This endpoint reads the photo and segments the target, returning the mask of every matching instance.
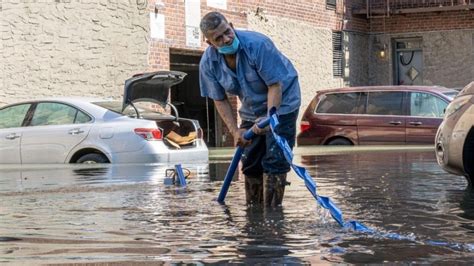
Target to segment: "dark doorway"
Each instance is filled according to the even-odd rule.
[[[183,82],[175,86],[171,91],[171,101],[176,107],[181,117],[184,117],[198,120],[204,132],[204,139],[209,147],[213,147],[220,146],[219,139],[216,139],[215,109],[212,100],[200,96],[199,79],[199,63],[202,53],[198,51],[176,50],[170,50],[170,70],[181,71],[187,73],[187,75],[183,81]]]

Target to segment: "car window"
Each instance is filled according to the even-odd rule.
[[[31,105],[32,104],[19,104],[21,105],[17,105],[5,108],[1,110],[0,111],[0,128],[8,128],[21,127],[22,124],[26,114],[29,109]]]
[[[403,92],[369,92],[367,103],[367,113],[374,115],[403,115]]]
[[[359,93],[355,92],[356,93],[339,93],[327,94],[320,102],[316,110],[316,113],[349,114],[353,114],[357,113],[357,104],[359,97]]]
[[[83,112],[79,110],[78,109],[77,114],[74,123],[75,124],[87,123],[91,121],[92,119],[92,118]]]
[[[31,126],[50,125],[58,125],[79,123],[83,123],[87,122],[91,120],[91,118],[82,112],[68,105],[59,103],[39,103],[37,105],[30,124]]]
[[[412,92],[410,98],[410,116],[433,117],[443,117],[444,111],[448,105],[445,101],[440,98],[428,93]]]

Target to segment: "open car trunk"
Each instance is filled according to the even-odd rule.
[[[157,126],[162,129],[164,142],[169,148],[178,149],[182,149],[191,148],[196,146],[196,141],[201,134],[199,124],[194,120],[182,118],[177,119],[173,116],[169,116],[169,118],[163,119],[153,119],[149,117],[144,116],[143,118],[156,121]]]
[[[169,148],[180,149],[195,147],[197,138],[200,138],[202,134],[198,121],[184,118],[180,118],[176,108],[172,104],[168,102],[170,89],[175,85],[181,83],[187,73],[177,71],[157,71],[159,72],[146,73],[135,76],[125,82],[124,94],[122,111],[131,105],[139,114],[140,118],[156,121],[158,127],[162,129],[164,142]],[[140,113],[134,105],[139,102],[149,102],[157,104],[164,108],[169,105],[174,112],[174,116],[154,113]]]

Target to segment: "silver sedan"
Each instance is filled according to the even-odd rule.
[[[208,149],[203,139],[203,133],[197,120],[181,118],[176,114],[171,115],[156,111],[156,106],[165,106],[170,86],[179,83],[186,74],[179,72],[156,72],[141,75],[126,81],[124,101],[114,101],[103,99],[75,98],[68,97],[44,99],[17,103],[0,108],[0,163],[23,164],[50,163],[182,163],[187,164],[208,163]],[[143,99],[151,100],[151,102],[138,102]]]

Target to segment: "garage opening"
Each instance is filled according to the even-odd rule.
[[[220,135],[222,126],[218,119],[216,124],[216,113],[213,102],[212,100],[200,96],[199,79],[199,63],[202,53],[203,52],[197,51],[182,50],[174,49],[170,49],[170,70],[181,71],[188,74],[182,83],[175,86],[171,91],[171,101],[176,107],[179,113],[180,117],[184,117],[198,120],[204,132],[204,139],[209,147],[217,147],[222,146],[222,140],[215,137]]]

